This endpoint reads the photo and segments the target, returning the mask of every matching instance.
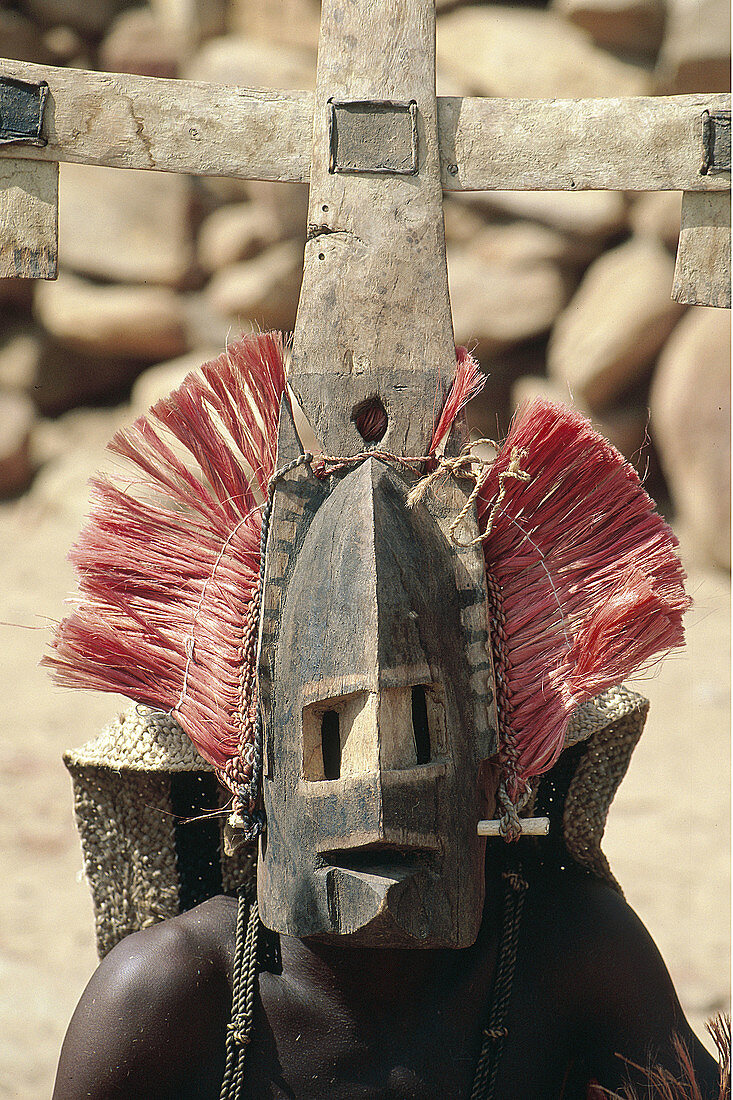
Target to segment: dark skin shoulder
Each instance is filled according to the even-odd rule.
[[[347,948],[281,938],[282,973],[261,972],[253,1041],[248,1054],[248,1096],[259,1098],[349,1098],[404,1100],[468,1096],[481,1043],[498,951],[501,897],[490,873],[484,919],[477,944],[462,952],[424,952]],[[672,1036],[677,1032],[693,1054],[703,1098],[717,1096],[717,1068],[687,1025],[660,955],[642,924],[618,894],[579,872],[533,870],[526,902],[497,1095],[500,1100],[585,1100],[590,1079],[613,1091],[640,1077],[623,1059],[644,1066],[656,1062],[676,1070]],[[62,1052],[53,1100],[119,1100],[136,1097],[217,1100],[224,1064],[224,1045],[230,1009],[236,901],[218,897],[180,917],[126,939],[100,964],[73,1017]]]
[[[61,1051],[53,1100],[119,1100],[141,1097],[183,1100],[211,1095],[211,1082],[223,1077],[225,1034],[231,1006],[231,976],[236,923],[236,900],[219,896],[182,915],[125,938],[106,956],[92,977],[74,1013]]]
[[[681,1008],[671,978],[655,944],[642,922],[620,894],[574,867],[532,874],[522,923],[523,948],[519,954],[509,1022],[509,1039],[504,1053],[501,1096],[523,1095],[520,1086],[529,1048],[535,1060],[546,1058],[548,1091],[532,1095],[585,1099],[588,1082],[594,1080],[612,1092],[632,1083],[642,1090],[646,1076],[634,1068],[661,1065],[678,1075],[679,1067],[673,1041],[676,1034],[691,1054],[703,1097],[717,1097],[718,1067],[690,1028]]]

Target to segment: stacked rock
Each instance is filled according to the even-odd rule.
[[[450,285],[456,341],[472,348],[488,375],[487,387],[469,414],[477,431],[493,437],[505,431],[513,408],[526,398],[543,395],[579,407],[645,475],[650,492],[670,501],[702,560],[729,568],[729,328],[725,311],[678,306],[670,297],[680,212],[680,194],[497,192],[446,196],[445,213]],[[198,178],[63,164],[60,187],[60,274],[57,282],[32,284],[0,279],[0,496],[21,493],[46,452],[33,444],[44,418],[57,418],[80,406],[151,401],[195,364],[218,352],[227,339],[254,326],[293,329],[298,298],[307,208],[306,186]],[[714,0],[591,0],[552,0],[548,7],[438,1],[438,94],[575,98],[729,90],[729,6]],[[143,7],[124,0],[22,0],[0,15],[0,53],[23,60],[257,87],[309,89],[314,85],[319,13],[318,0],[152,0]]]

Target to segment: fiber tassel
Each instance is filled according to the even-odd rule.
[[[204,758],[219,770],[239,751],[243,626],[259,575],[261,508],[275,463],[278,413],[285,386],[283,343],[279,333],[249,336],[184,381],[180,388],[112,440],[109,448],[138,469],[137,480],[102,477],[92,480],[94,513],[71,556],[79,576],[82,599],[79,609],[60,625],[51,654],[45,659],[60,684],[121,693],[154,708],[173,712]]]
[[[633,674],[683,641],[682,617],[690,602],[684,591],[684,572],[675,551],[677,540],[642,487],[635,470],[582,416],[561,406],[539,401],[517,413],[507,438],[481,488],[478,501],[479,528],[483,531],[513,456],[519,455],[529,481],[504,480],[505,493],[483,545],[487,570],[499,587],[506,624],[506,693],[511,713],[501,716],[516,737],[518,766],[513,795],[522,789],[525,780],[549,770],[562,749],[569,718],[576,705]]]
[[[447,437],[453,422],[469,401],[479,394],[484,386],[486,378],[477,362],[464,347],[456,347],[457,368],[451,388],[433,433],[429,454],[435,454]]]
[[[707,1086],[698,1081],[694,1062],[687,1046],[678,1034],[673,1037],[673,1047],[677,1065],[676,1073],[663,1066],[659,1065],[642,1067],[623,1058],[630,1070],[635,1070],[644,1083],[638,1087],[630,1084],[625,1086],[621,1093],[612,1092],[593,1082],[589,1085],[587,1100],[730,1100],[731,1066],[731,1017],[719,1015],[706,1022],[707,1029],[714,1040],[718,1053],[718,1086],[714,1097]]]

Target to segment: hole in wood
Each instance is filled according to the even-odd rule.
[[[411,693],[413,734],[415,743],[416,761],[418,765],[430,763],[431,757],[431,746],[426,691],[423,686],[413,686]]]
[[[321,742],[324,777],[328,780],[340,778],[341,764],[341,750],[339,722],[339,713],[334,710],[329,710],[323,713],[321,721]]]
[[[351,419],[365,443],[378,442],[383,438],[387,430],[388,420],[386,411],[379,397],[374,396],[358,404],[352,411]]]
[[[377,708],[378,694],[360,691],[351,694],[317,699],[303,708],[302,717],[303,779],[311,782],[373,773],[378,769],[379,757]],[[335,734],[336,721],[329,713],[337,715],[338,728]]]

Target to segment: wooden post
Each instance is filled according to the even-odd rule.
[[[35,164],[31,161],[13,158],[2,158],[0,164],[0,277],[21,277],[37,279],[56,279],[58,267],[58,163],[46,162]]]
[[[16,152],[44,146],[46,141],[42,132],[48,96],[48,87],[43,79],[34,84],[13,77],[0,80],[0,146],[13,154],[0,163],[0,277],[17,276],[32,278],[55,278],[57,273],[58,165],[53,159],[36,167],[26,160],[16,156]]]
[[[730,193],[718,192],[709,194],[685,191],[682,202],[680,234],[672,297],[678,301],[691,304],[731,307],[731,226]],[[730,180],[731,162],[731,111],[704,109],[701,114],[699,124],[700,146],[700,161],[699,174],[701,178]]]
[[[722,192],[683,192],[681,226],[674,277],[672,296],[676,301],[689,304],[731,308],[731,207],[730,194]]]
[[[393,0],[380,4],[366,2],[344,5],[336,0],[324,0],[315,97],[308,228],[303,280],[293,346],[291,383],[318,437],[328,453],[346,455],[365,449],[351,416],[354,409],[370,398],[379,398],[387,413],[387,430],[379,446],[400,454],[425,454],[432,433],[434,409],[440,407],[456,366],[446,272],[435,88],[434,0]]]

